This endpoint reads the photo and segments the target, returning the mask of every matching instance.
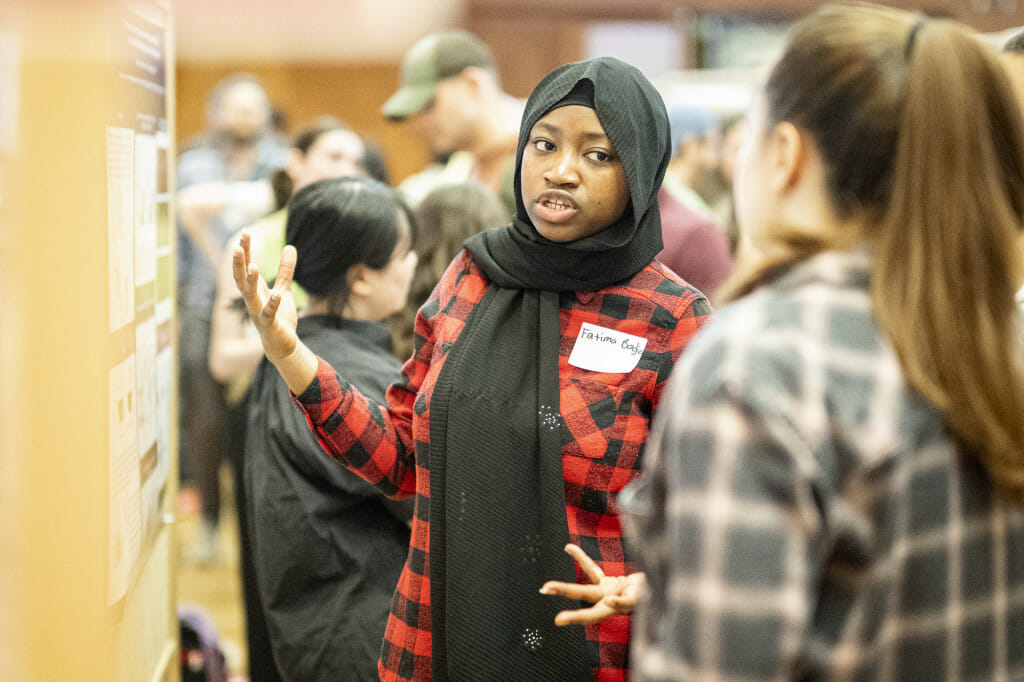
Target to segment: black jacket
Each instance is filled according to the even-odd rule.
[[[390,501],[324,453],[276,369],[264,359],[250,390],[244,461],[254,561],[276,662],[285,681],[378,680],[376,667],[391,599],[408,549],[413,500]],[[318,355],[367,396],[382,402],[387,386],[401,377],[399,364],[390,354],[390,333],[381,325],[326,316],[300,318],[297,335]]]

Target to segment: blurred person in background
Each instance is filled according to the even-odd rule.
[[[718,120],[718,133],[711,136],[706,162],[693,179],[693,188],[709,207],[716,223],[720,226],[724,226],[728,219],[731,202],[731,174],[727,174],[725,156],[728,147],[732,147],[731,152],[734,156],[736,151],[735,139],[729,140],[729,132],[745,118],[742,112],[732,112],[725,114],[719,112],[717,116]]]
[[[231,248],[225,250],[219,266],[216,298],[214,303],[209,354],[210,372],[224,386],[230,425],[228,450],[232,465],[235,501],[239,523],[239,562],[241,573],[249,655],[249,674],[252,682],[273,682],[280,679],[272,658],[261,598],[256,581],[251,548],[247,503],[248,491],[243,473],[246,432],[246,395],[263,354],[259,338],[247,315],[231,274]],[[360,137],[336,117],[322,116],[298,132],[292,141],[284,168],[274,172],[275,191],[289,197],[304,187],[324,178],[367,175],[367,149]],[[283,207],[243,229],[249,235],[251,252],[265,277],[273,278],[285,244],[288,209]],[[299,285],[293,289],[298,307],[305,308],[306,296]],[[241,229],[230,240],[235,244],[241,235]]]
[[[506,225],[510,218],[503,204],[493,193],[474,183],[455,183],[439,186],[431,191],[415,208],[417,230],[414,245],[419,260],[410,290],[408,303],[397,318],[394,330],[396,357],[404,359],[411,356],[413,349],[413,326],[418,310],[427,300],[450,263],[463,248],[463,243],[470,237],[482,231]]]
[[[290,141],[289,130],[290,126],[288,112],[284,107],[272,104],[270,114],[270,127],[271,133],[281,145],[288,145]]]
[[[729,276],[734,266],[727,236],[713,218],[711,210],[696,191],[689,186],[698,177],[717,167],[718,159],[717,117],[710,109],[690,106],[677,97],[666,102],[670,125],[672,157],[658,197],[661,214],[663,248],[657,258],[689,283],[710,297]]]
[[[322,116],[295,135],[283,168],[277,171],[275,183],[278,192],[289,197],[307,185],[321,179],[348,176],[369,176],[366,165],[366,148],[361,138],[337,118]],[[258,335],[247,318],[231,273],[232,248],[227,248],[219,257],[217,293],[210,350],[210,369],[214,377],[228,386],[229,401],[234,402],[242,395],[263,354]],[[288,212],[286,202],[278,210],[243,228],[250,235],[250,249],[254,260],[268,279],[274,277],[285,241],[285,229]],[[301,307],[304,303],[304,295],[297,289],[297,301]],[[240,229],[229,241],[233,245],[241,235]]]
[[[737,244],[739,240],[739,227],[736,222],[736,211],[732,196],[734,171],[736,164],[736,156],[742,143],[746,117],[744,113],[734,113],[722,117],[720,147],[717,166],[705,173],[700,173],[696,182],[696,191],[708,204],[715,216],[715,223],[724,230],[729,242],[729,253],[735,256]]]
[[[1024,676],[1024,359],[1021,312],[1013,299],[1021,275],[1017,243],[1024,221],[1024,125],[1009,82],[993,51],[961,24],[876,6],[850,4],[824,7],[795,26],[753,109],[737,172],[737,205],[742,231],[753,247],[726,287],[729,301],[683,355],[653,430],[642,481],[619,498],[647,580],[647,590],[635,613],[634,680],[1023,680]]]
[[[676,96],[668,98],[666,104],[671,128],[672,142],[672,159],[666,172],[664,186],[674,198],[712,222],[716,217],[707,202],[696,190],[699,179],[719,166],[721,139],[719,128],[719,117],[715,111],[709,107],[693,105],[687,99]]]
[[[177,190],[175,201],[178,229],[179,411],[181,466],[184,483],[197,485],[201,510],[199,542],[187,552],[186,557],[205,564],[217,560],[220,511],[220,467],[227,450],[227,410],[222,387],[209,371],[209,352],[213,303],[216,291],[216,266],[229,235],[271,210],[274,197],[268,177],[285,163],[286,152],[269,132],[270,108],[264,88],[250,75],[236,74],[216,84],[207,106],[209,130],[179,157],[176,176]]]
[[[733,269],[733,260],[727,235],[711,220],[680,201],[663,185],[658,196],[661,218],[663,248],[656,258],[687,282],[711,298],[719,287],[726,281]]]
[[[489,48],[473,34],[460,30],[432,33],[413,45],[403,57],[400,87],[382,107],[382,113],[392,121],[409,120],[428,145],[434,157],[444,161],[404,180],[400,188],[414,205],[437,184],[468,181],[476,182],[502,197],[511,214],[515,210],[512,189],[515,149],[523,103],[502,91],[494,58]]]
[[[275,662],[283,680],[290,682],[367,682],[377,679],[377,664],[391,600],[408,550],[414,500],[389,501],[374,487],[326,456],[277,370],[264,359],[251,386],[243,459],[252,555]],[[400,362],[392,356],[390,330],[379,322],[404,306],[417,259],[411,248],[415,221],[397,191],[370,179],[348,177],[314,182],[298,190],[288,207],[287,240],[300,254],[294,282],[305,290],[307,302],[297,327],[298,338],[337,369],[365,396],[381,402],[389,385],[401,379]]]

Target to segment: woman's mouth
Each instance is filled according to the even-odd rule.
[[[547,223],[559,223],[567,221],[573,217],[579,209],[576,204],[570,197],[562,196],[543,195],[537,199],[535,206],[538,216]]]

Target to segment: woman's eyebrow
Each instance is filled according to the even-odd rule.
[[[589,141],[611,141],[603,130],[595,130],[581,133],[580,136]],[[543,131],[553,135],[559,135],[563,132],[560,127],[550,123],[544,122],[539,122],[533,127],[536,129],[542,129]]]

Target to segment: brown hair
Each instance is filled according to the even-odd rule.
[[[738,298],[811,254],[866,238],[872,250],[872,305],[878,323],[897,353],[908,382],[943,412],[952,431],[979,457],[996,483],[1024,504],[1024,374],[1020,336],[1020,312],[1014,298],[1019,272],[1016,238],[1024,220],[1024,136],[1020,112],[1008,80],[995,55],[966,28],[947,20],[930,20],[905,12],[863,4],[826,6],[796,25],[783,55],[771,72],[764,93],[769,124],[788,121],[810,136],[824,160],[829,199],[837,218],[862,220],[866,234],[806,235],[796,228],[779,231],[786,255],[773,261],[739,266],[725,296]]]
[[[449,265],[462,249],[465,240],[481,231],[496,228],[508,223],[510,216],[498,197],[484,187],[469,183],[441,184],[429,192],[415,208],[417,231],[413,249],[420,258],[412,280],[406,309],[397,317],[393,328],[395,340],[395,354],[403,360],[411,356],[413,349],[413,327],[418,310],[427,300]]]

